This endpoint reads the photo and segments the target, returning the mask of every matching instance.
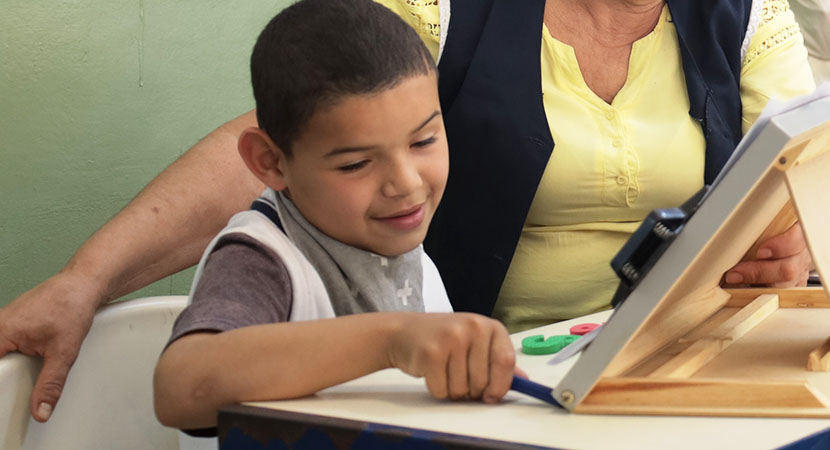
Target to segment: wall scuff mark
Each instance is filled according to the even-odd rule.
[[[139,0],[139,16],[140,24],[138,44],[139,71],[138,82],[138,86],[139,88],[143,87],[144,79],[143,81],[144,71],[144,52],[145,30],[146,26],[145,19],[144,0]]]

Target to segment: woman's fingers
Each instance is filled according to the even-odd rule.
[[[811,265],[811,258],[808,251],[804,250],[795,255],[779,259],[772,259],[741,262],[727,273],[726,282],[732,284],[764,284],[776,287],[790,287],[800,285],[805,285]]]
[[[812,265],[812,260],[800,224],[795,224],[784,233],[773,237],[762,243],[755,255],[757,259],[740,263],[728,271],[725,278],[726,282],[732,284],[763,284],[775,287],[789,287],[805,285]]]
[[[798,222],[782,234],[772,237],[763,243],[757,251],[755,257],[762,260],[771,259],[781,259],[797,255],[807,249],[806,241],[804,237],[802,229]]]

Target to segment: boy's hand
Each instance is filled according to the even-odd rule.
[[[18,297],[5,307],[0,308],[0,357],[12,351],[17,351],[28,355],[43,357],[44,362],[30,397],[31,416],[41,422],[48,420],[62,392],[68,372],[78,355],[81,344],[91,326],[97,302],[93,300],[94,293],[88,292],[90,284],[63,273],[59,273]]]
[[[778,288],[806,285],[812,262],[800,224],[796,223],[784,233],[766,240],[759,248],[755,256],[756,260],[741,262],[727,272],[725,281],[730,284],[763,284]]]
[[[480,399],[489,403],[499,401],[509,390],[514,372],[515,358],[514,350],[505,328],[500,322],[480,315],[465,313],[439,314],[416,314],[407,314],[402,325],[389,342],[387,352],[390,364],[415,377],[425,377],[427,388],[434,397],[457,399],[467,398]]]

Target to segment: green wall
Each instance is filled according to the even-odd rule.
[[[167,165],[216,126],[253,107],[248,78],[248,58],[255,38],[268,20],[291,0],[230,2],[210,1],[131,0],[34,2],[21,0],[0,0],[0,306],[6,303],[60,269],[77,247]],[[158,282],[131,296],[187,293],[193,269]]]

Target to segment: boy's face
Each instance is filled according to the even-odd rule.
[[[345,96],[330,107],[320,109],[312,116],[303,132],[293,143],[292,158],[281,158],[280,165],[290,198],[309,221],[326,234],[344,243],[376,253],[389,256],[400,255],[417,247],[424,239],[431,219],[444,191],[448,172],[448,155],[446,138],[440,109],[435,72],[403,79],[397,86],[374,94]]]

